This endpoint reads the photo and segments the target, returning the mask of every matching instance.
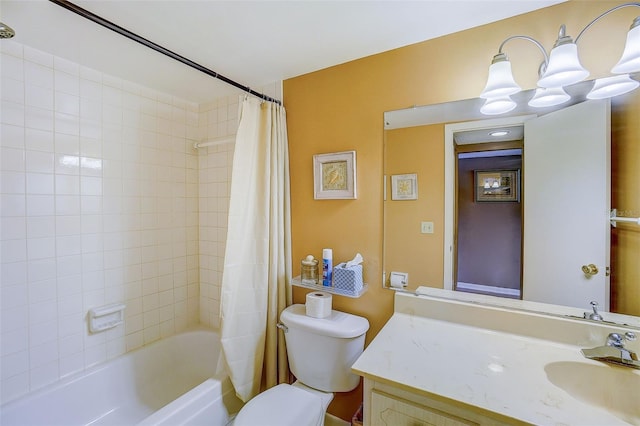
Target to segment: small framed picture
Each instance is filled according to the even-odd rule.
[[[418,191],[417,174],[403,174],[401,175],[392,175],[392,200],[416,200],[418,197]]]
[[[313,156],[314,170],[314,199],[318,200],[327,199],[357,199],[356,180],[356,151],[346,151],[346,152],[319,154]]]
[[[520,190],[520,169],[512,170],[475,170],[475,202],[519,202]]]

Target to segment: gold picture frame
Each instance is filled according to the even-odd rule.
[[[401,175],[392,175],[392,200],[418,200],[417,174],[403,174]]]
[[[475,202],[520,202],[520,169],[514,169],[510,170],[474,170]]]
[[[356,151],[348,151],[343,152],[322,154],[317,154],[313,156],[314,177],[314,199],[318,200],[333,199],[357,199],[356,178]]]

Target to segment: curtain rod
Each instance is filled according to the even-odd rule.
[[[273,102],[282,105],[281,101],[255,91],[220,74],[194,62],[180,55],[165,48],[107,20],[84,9],[67,0],[48,0],[51,2],[69,10],[81,16],[107,28],[156,51],[215,78],[264,100]]]

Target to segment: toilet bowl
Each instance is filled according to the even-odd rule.
[[[333,394],[314,390],[297,381],[293,385],[283,384],[275,386],[251,399],[236,416],[233,426],[279,426],[296,425],[323,426],[327,407],[333,398]]]
[[[306,316],[305,305],[297,304],[286,308],[280,316],[281,326],[284,331],[290,370],[297,379],[292,385],[286,384],[277,385],[254,397],[243,407],[234,420],[233,426],[323,426],[326,409],[333,398],[334,392],[348,392],[356,388],[360,382],[360,377],[351,372],[351,366],[363,351],[365,334],[369,327],[368,321],[362,317],[334,310],[325,318],[317,318]]]

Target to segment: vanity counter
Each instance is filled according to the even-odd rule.
[[[559,371],[575,365],[586,366],[586,371],[609,373],[607,369],[626,370],[621,373],[640,385],[640,371],[617,367],[586,359],[581,355],[579,346],[437,319],[396,311],[351,369],[365,378],[365,393],[367,392],[367,381],[391,385],[416,395],[443,401],[466,410],[483,412],[505,423],[528,423],[542,425],[599,425],[634,424],[639,418],[624,419],[624,415],[600,408],[589,400],[594,391],[608,393],[606,385],[587,377],[576,377],[580,384],[568,392],[553,382]],[[630,389],[629,398],[637,398],[636,389]],[[369,402],[365,396],[365,414]]]

